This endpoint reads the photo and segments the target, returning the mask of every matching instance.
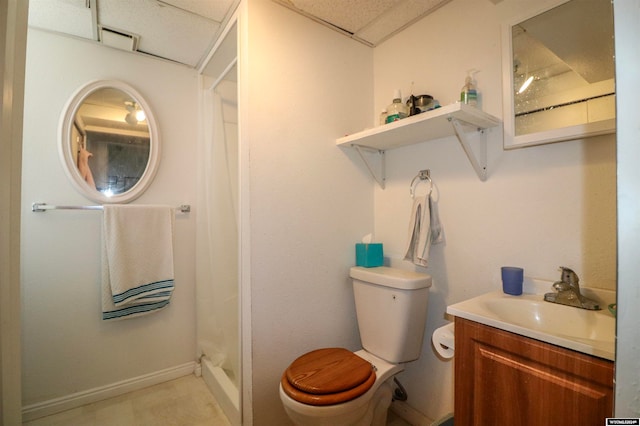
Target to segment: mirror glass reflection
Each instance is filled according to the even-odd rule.
[[[70,144],[70,148],[79,172],[88,185],[107,196],[124,193],[137,184],[143,175],[148,163],[150,150],[150,134],[145,112],[136,100],[127,93],[112,87],[96,89],[86,97],[75,114]]]
[[[583,126],[608,120],[614,126],[615,110],[614,52],[612,5],[610,0],[571,0],[545,12],[511,26],[511,54],[513,70],[511,94],[513,101],[514,137],[574,126]],[[576,127],[574,136],[587,135],[584,127]]]

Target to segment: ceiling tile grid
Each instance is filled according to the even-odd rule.
[[[127,50],[133,48],[139,52],[181,63],[194,68],[199,68],[220,34],[221,27],[241,0],[30,0],[29,11],[29,26],[97,41],[103,28],[136,37],[135,42],[109,43],[105,40],[105,44]],[[272,0],[371,47],[375,46],[442,5],[452,0]],[[118,33],[108,33],[117,39]]]
[[[158,3],[163,3],[193,13],[220,23],[224,20],[230,9],[234,1],[224,0],[158,0]]]
[[[374,46],[379,44],[423,17],[452,0],[405,0],[400,2],[377,19],[376,21],[372,22],[361,30],[355,33],[355,36],[366,41]]]
[[[353,0],[338,2],[335,0],[288,0],[291,6],[305,13],[315,17],[336,27],[345,30],[350,33],[355,33],[391,9],[404,0]]]
[[[98,0],[98,21],[101,26],[132,33],[140,36],[138,46],[139,51],[168,59],[195,67],[204,56],[219,28],[220,23],[185,10],[177,8],[155,0],[138,0],[134,2],[119,0]]]

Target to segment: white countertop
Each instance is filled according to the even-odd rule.
[[[448,306],[446,312],[452,315],[580,352],[614,361],[615,357],[615,317],[608,311],[608,305],[615,302],[615,292],[611,291],[587,288],[581,288],[581,292],[584,296],[597,300],[600,304],[601,310],[593,311],[547,302],[543,300],[544,293],[552,292],[552,282],[525,278],[523,295],[517,296],[508,295],[499,290]]]

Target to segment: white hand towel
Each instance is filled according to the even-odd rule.
[[[118,205],[104,205],[103,235],[104,245],[103,254],[102,307],[104,320],[130,318],[151,313],[168,306],[174,286],[173,253],[173,229],[175,213],[173,208],[168,206]]]
[[[430,225],[431,231],[431,244],[436,244],[444,242],[444,232],[440,222],[439,216],[438,207],[437,203],[433,201],[433,197],[429,196]]]
[[[404,259],[411,261],[416,265],[425,267],[428,266],[428,260],[431,244],[444,241],[444,236],[438,215],[437,208],[430,195],[420,197],[415,197],[411,213],[410,219],[408,240]]]

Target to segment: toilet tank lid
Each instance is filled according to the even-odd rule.
[[[382,266],[368,268],[356,266],[350,268],[350,277],[362,281],[398,289],[413,290],[430,287],[432,280],[430,275],[417,272]]]

